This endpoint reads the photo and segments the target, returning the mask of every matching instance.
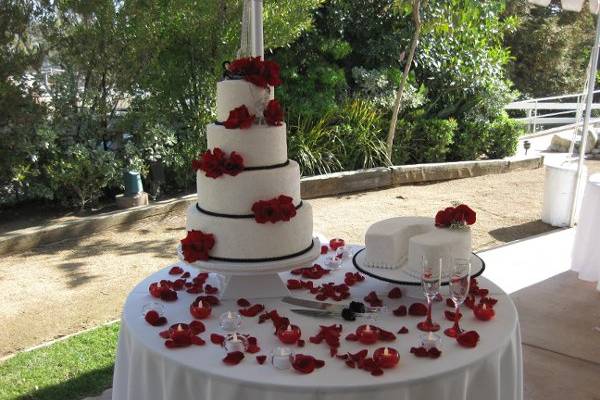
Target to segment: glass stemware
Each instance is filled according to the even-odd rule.
[[[438,295],[440,286],[441,276],[442,259],[440,258],[438,263],[430,264],[424,256],[422,259],[422,265],[421,282],[427,301],[427,316],[425,321],[420,322],[417,326],[419,330],[427,332],[434,332],[440,330],[440,325],[433,322],[431,317],[433,300]]]
[[[471,267],[470,261],[466,259],[455,259],[452,267],[449,282],[449,294],[455,306],[454,325],[444,331],[445,335],[455,338],[463,332],[459,325],[460,314],[459,312],[460,306],[468,296],[469,290]]]

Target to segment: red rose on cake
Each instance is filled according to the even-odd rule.
[[[187,232],[187,236],[183,239],[181,241],[183,255],[186,262],[192,262],[200,260],[205,262],[209,257],[209,252],[214,246],[215,242],[214,235],[206,233],[206,234],[201,231],[192,230]]]
[[[476,222],[476,213],[471,208],[464,204],[461,204],[455,207],[449,207],[443,210],[438,211],[435,217],[435,225],[439,227],[456,227],[472,225]]]
[[[219,148],[214,148],[212,151],[208,150],[201,155],[199,160],[193,160],[192,165],[194,171],[203,170],[206,176],[216,179],[224,174],[235,176],[244,170],[244,161],[241,155],[234,151],[229,156]]]
[[[267,105],[263,113],[265,120],[268,125],[275,126],[281,126],[284,118],[284,114],[283,109],[280,104],[277,100],[271,100]]]
[[[274,223],[281,221],[288,221],[296,215],[296,208],[293,203],[293,199],[289,196],[281,195],[279,197],[269,200],[263,200],[255,202],[252,207],[256,222],[261,223],[265,223],[269,222]]]
[[[223,124],[227,129],[234,129],[238,128],[243,129],[247,129],[251,127],[255,119],[255,115],[251,115],[245,104],[230,111],[228,118]]]
[[[230,74],[241,77],[245,80],[254,84],[260,87],[266,88],[269,86],[278,87],[282,82],[280,78],[280,68],[275,62],[269,61],[262,61],[261,57],[245,57],[231,62],[228,67]]]

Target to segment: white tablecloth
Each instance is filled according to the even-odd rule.
[[[599,240],[600,236],[600,174],[593,174],[586,185],[578,224],[576,228],[576,233],[572,261],[572,269],[578,272],[580,279],[594,282],[598,281],[598,290],[600,290],[600,244]]]
[[[155,300],[148,294],[149,283],[162,279],[173,279],[165,268],[138,284],[129,296],[124,307],[113,385],[113,400],[285,400],[336,399],[403,400],[413,399],[458,400],[522,400],[522,359],[520,333],[516,309],[510,298],[495,285],[480,277],[480,287],[490,288],[490,293],[498,299],[495,319],[489,322],[477,321],[466,307],[461,325],[465,328],[478,330],[482,338],[475,349],[462,348],[454,340],[443,336],[442,356],[437,360],[417,358],[408,352],[415,345],[419,334],[416,325],[423,317],[384,315],[374,324],[394,332],[405,325],[410,334],[398,335],[394,342],[384,344],[397,349],[401,356],[400,365],[379,377],[374,377],[362,370],[348,368],[342,361],[330,357],[326,344],[311,344],[307,338],[316,334],[319,324],[343,323],[340,354],[357,351],[366,346],[343,339],[361,323],[338,320],[319,320],[295,314],[288,310],[293,307],[276,300],[262,301],[269,311],[274,308],[300,326],[306,347],[294,349],[297,353],[310,354],[326,362],[326,366],[308,375],[302,375],[293,370],[276,370],[267,363],[259,365],[251,353],[237,366],[230,367],[223,365],[224,350],[209,341],[210,333],[220,333],[217,320],[221,313],[239,308],[231,301],[214,308],[211,318],[203,321],[208,331],[199,335],[207,341],[207,345],[168,350],[157,333],[166,327],[151,327],[142,317],[143,306]],[[392,285],[368,278],[350,289],[354,299],[361,299],[373,289],[390,309],[421,300],[405,296],[397,300],[388,299],[386,295]],[[244,318],[240,331],[257,337],[263,354],[267,354],[275,347],[281,345],[274,335],[271,323],[258,324],[256,318]],[[192,321],[188,309],[196,295],[179,292],[179,299],[173,303],[164,303],[165,315],[171,323]],[[341,269],[327,276],[322,280],[341,282],[345,272],[353,269],[350,259]],[[444,328],[452,324],[443,318],[444,303],[434,306],[434,317]],[[312,298],[308,292],[294,291],[293,296]],[[383,344],[369,345],[370,353]],[[281,277],[286,280],[292,276],[284,272]],[[418,288],[413,288],[410,293],[418,293]]]

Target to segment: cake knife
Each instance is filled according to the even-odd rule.
[[[312,317],[321,318],[334,318],[347,319],[343,317],[341,312],[339,312],[328,310],[303,309],[291,309],[292,312],[303,315]],[[356,318],[374,318],[375,313],[353,313],[353,319]]]
[[[340,314],[344,309],[349,307],[349,304],[344,303],[338,304],[296,298],[294,297],[287,296],[282,298],[282,301],[286,303],[298,306],[309,308],[316,310],[329,311]],[[370,313],[379,312],[383,309],[381,308],[365,307],[365,311]]]

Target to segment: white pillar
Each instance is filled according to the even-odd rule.
[[[252,15],[252,25],[251,34],[252,52],[254,57],[259,56],[264,59],[264,49],[263,26],[263,0],[253,0]]]

